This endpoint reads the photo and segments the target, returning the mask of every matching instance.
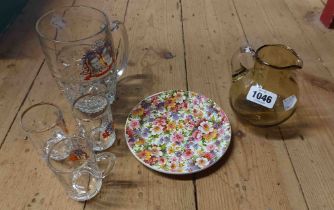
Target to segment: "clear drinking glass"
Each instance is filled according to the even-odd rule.
[[[68,134],[68,130],[65,123],[62,112],[59,107],[51,103],[42,102],[33,105],[29,107],[22,113],[21,118],[21,125],[23,129],[28,134],[29,138],[39,155],[40,155],[44,158],[46,158],[50,145],[58,142],[65,138]],[[63,159],[68,155],[54,149],[54,153],[51,154],[51,157],[58,160]]]
[[[99,10],[91,7],[83,6],[72,6],[68,7],[64,7],[50,11],[40,17],[36,24],[36,28],[42,49],[45,55],[48,66],[59,87],[64,93],[71,103],[80,96],[88,93],[97,92],[104,93],[111,104],[114,101],[116,93],[116,86],[117,78],[122,75],[127,66],[128,56],[128,39],[125,27],[120,21],[115,20],[110,23],[106,14]]]
[[[72,111],[80,127],[82,127],[82,135],[85,136],[91,140],[93,144],[93,149],[96,151],[101,151],[106,149],[112,146],[115,141],[116,137],[114,128],[111,108],[108,99],[104,95],[98,94],[87,94],[82,96],[75,100],[72,107]]]
[[[51,145],[47,160],[48,167],[52,170],[63,186],[69,197],[77,201],[84,201],[92,198],[100,191],[102,184],[102,178],[109,174],[115,163],[115,156],[110,153],[102,153],[95,155],[91,148],[90,142],[82,137],[73,137],[66,139],[64,139],[52,145]],[[56,160],[50,155],[55,152],[60,150],[66,151],[67,157],[62,160]],[[98,164],[106,160],[108,161],[108,165],[104,171],[101,171]]]

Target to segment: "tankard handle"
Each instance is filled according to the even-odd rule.
[[[128,63],[128,55],[129,51],[128,46],[128,36],[125,27],[123,23],[117,20],[113,20],[111,24],[111,31],[113,35],[113,39],[115,38],[114,34],[120,39],[115,40],[115,45],[116,63],[116,67],[117,77],[119,78],[124,72],[127,67]]]

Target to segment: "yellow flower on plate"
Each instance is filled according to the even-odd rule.
[[[150,160],[151,156],[152,156],[151,152],[146,150],[145,153],[145,160]]]
[[[214,130],[213,131],[207,134],[204,134],[203,136],[204,140],[209,141],[211,141],[217,137],[217,132],[218,131]]]
[[[173,162],[173,163],[170,164],[170,168],[171,170],[175,170],[177,168],[177,164]]]
[[[176,99],[173,97],[169,98],[168,98],[165,103],[165,104],[167,108],[171,109],[176,107]]]
[[[205,152],[200,149],[201,150],[197,150],[196,153],[198,156],[204,156]]]
[[[163,132],[163,127],[156,125],[154,126],[150,129],[153,135],[160,134]]]
[[[171,146],[167,148],[167,153],[169,154],[173,154],[175,151],[174,147],[172,146]]]
[[[195,164],[200,168],[205,168],[209,163],[209,162],[207,158],[198,158],[197,157],[196,162]]]
[[[183,129],[184,128],[184,124],[180,122],[177,124],[177,128],[179,129]]]
[[[146,141],[142,138],[141,137],[138,141],[137,140],[135,144],[138,145],[143,145],[145,142]]]
[[[144,109],[140,107],[140,108],[133,110],[132,114],[136,116],[142,116],[144,113]]]
[[[166,124],[166,129],[167,131],[171,131],[175,130],[176,126],[176,123],[172,121],[170,122],[168,122],[167,126]]]

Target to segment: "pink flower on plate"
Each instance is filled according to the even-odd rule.
[[[203,121],[202,123],[201,121],[199,128],[198,128],[202,133],[207,134],[213,131],[213,128],[212,123],[211,123],[207,121]]]
[[[195,130],[192,135],[192,137],[193,137],[195,141],[200,141],[202,138],[202,132],[198,130]]]
[[[203,157],[199,158],[197,158],[196,161],[195,165],[196,165],[200,168],[205,168],[209,163],[208,159]]]
[[[218,148],[217,147],[215,144],[214,144],[210,144],[206,146],[207,151],[213,151]]]
[[[163,154],[160,147],[156,146],[153,146],[151,150],[152,154],[159,157],[160,156],[164,155]]]
[[[216,131],[218,131],[218,135],[221,136],[223,136],[225,133],[226,132],[224,128],[220,128]]]
[[[177,162],[178,160],[178,158],[174,156],[169,160],[172,162]]]
[[[184,137],[181,133],[177,132],[179,133],[174,133],[172,137],[172,141],[176,143],[182,143],[183,139],[184,141]]]
[[[157,118],[153,121],[154,126],[155,125],[164,126],[166,125],[166,119],[161,117]]]
[[[184,155],[185,159],[189,159],[192,158],[193,154],[193,151],[190,149],[188,149],[184,151]]]
[[[158,160],[159,164],[163,166],[164,165],[167,163],[167,159],[163,157],[159,157]]]
[[[151,99],[151,103],[154,105],[156,105],[160,102],[157,96],[152,96]]]
[[[195,122],[192,120],[188,118],[187,117],[184,121],[185,124],[188,129],[191,130],[195,127]]]
[[[207,153],[203,156],[209,160],[213,159],[215,156],[211,153]]]
[[[138,119],[134,119],[130,121],[129,127],[133,129],[138,129],[140,127],[140,123]]]

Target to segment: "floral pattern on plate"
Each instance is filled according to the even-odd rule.
[[[225,153],[229,145],[231,137],[231,129],[229,121],[223,110],[214,102],[210,99],[202,95],[190,91],[174,90],[170,90],[150,96],[140,102],[129,114],[125,127],[125,134],[128,147],[138,160],[148,167],[160,172],[171,174],[187,174],[197,172],[209,167],[219,160]]]

